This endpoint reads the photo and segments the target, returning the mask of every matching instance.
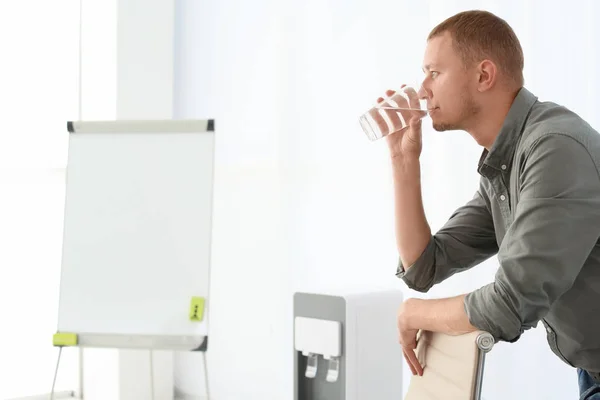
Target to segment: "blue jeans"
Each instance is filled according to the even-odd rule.
[[[600,400],[600,383],[594,381],[594,379],[585,371],[577,368],[579,386],[580,396],[580,400]]]

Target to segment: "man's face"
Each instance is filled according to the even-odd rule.
[[[451,34],[447,32],[428,41],[424,57],[423,68],[425,76],[419,96],[427,100],[434,129],[440,131],[465,129],[470,119],[480,112],[474,97],[476,91],[474,87],[473,72],[466,69],[462,60],[453,47]]]

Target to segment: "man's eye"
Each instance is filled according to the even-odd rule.
[[[431,71],[431,75],[433,79],[434,78],[440,73],[436,71],[435,71]]]

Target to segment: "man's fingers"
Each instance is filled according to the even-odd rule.
[[[417,374],[422,377],[423,372],[423,368],[419,362],[415,353],[413,349],[404,348],[404,353],[410,362],[412,366],[412,368],[415,372]]]
[[[390,90],[386,90],[385,97],[379,97],[377,100],[378,107],[375,107],[369,111],[371,117],[384,137],[391,133],[400,131],[407,127],[413,121],[422,117],[426,114],[426,110],[422,111],[412,111],[408,109],[415,108],[420,110],[420,105],[417,93],[414,88],[403,84],[399,91]],[[385,107],[391,107],[387,110]]]
[[[397,111],[393,110],[373,108],[369,113],[378,126],[384,136],[390,133],[397,131],[403,127],[402,121],[400,119]],[[395,107],[395,105],[389,101],[389,98],[395,94],[395,91],[391,90],[387,90],[386,93],[387,99],[379,97],[377,101],[378,106],[383,107]]]
[[[409,88],[404,89],[409,101],[410,107],[413,108],[419,109],[420,105],[418,95],[415,89],[411,87],[407,87]]]
[[[396,92],[393,90],[388,89],[385,93],[388,98],[393,96]],[[377,104],[380,105],[385,99],[383,97],[379,97],[377,100]]]
[[[403,339],[402,344],[404,349],[408,351],[412,351],[417,348],[416,347],[417,345],[416,336],[405,336]]]
[[[408,98],[410,108],[415,109],[421,109],[421,105],[419,99],[417,91],[413,87],[409,87],[404,90]],[[425,116],[427,111],[423,110],[424,111],[410,111],[410,118],[412,119],[419,120]]]
[[[417,372],[412,364],[412,363],[409,358],[404,349],[403,350],[404,357],[411,370],[412,374],[415,375],[417,374]]]
[[[399,113],[404,121],[404,125],[407,125],[410,120],[412,115],[410,111],[405,109],[412,107],[406,97],[406,93],[405,95],[403,90],[391,96],[391,100],[398,106],[396,107],[403,109],[399,111]]]
[[[407,125],[407,118],[410,114],[404,115],[407,111],[398,110],[397,107],[406,107],[408,103],[404,106],[399,105],[396,99],[399,95],[393,90],[386,90],[386,98],[378,97],[377,105],[383,108],[379,110],[379,113],[383,115],[383,119],[388,123],[388,128],[390,133],[397,132]]]
[[[390,132],[395,132],[401,129],[404,125],[401,119],[398,111],[396,110],[388,109],[390,110],[385,110],[385,113],[390,123]],[[386,102],[386,106],[393,107],[395,107],[394,103]]]
[[[377,125],[383,136],[385,136],[390,133],[389,127],[387,122],[382,115],[377,107],[373,107],[369,112],[369,114],[374,121]],[[377,102],[379,106],[383,103],[384,99],[380,97]]]

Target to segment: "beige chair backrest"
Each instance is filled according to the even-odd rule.
[[[420,331],[418,337],[417,356],[424,368],[422,376],[411,376],[411,380],[405,400],[479,400],[481,396],[481,388],[485,355],[494,346],[494,339],[489,333],[479,331],[455,336],[425,331]]]

